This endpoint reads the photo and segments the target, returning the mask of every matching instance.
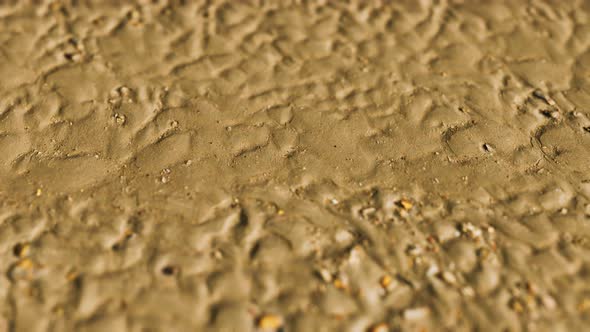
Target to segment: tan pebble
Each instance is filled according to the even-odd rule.
[[[331,273],[326,269],[322,268],[318,270],[318,273],[324,282],[332,282],[332,278],[333,280]]]
[[[524,312],[525,307],[521,300],[517,298],[514,298],[510,300],[509,305],[512,310],[518,313],[520,313]]]
[[[462,294],[467,297],[471,297],[475,296],[475,292],[473,288],[469,286],[467,286],[463,288],[462,287],[461,292]]]
[[[403,314],[404,319],[409,320],[421,320],[425,318],[429,315],[430,310],[426,307],[420,307],[416,308],[406,309]]]
[[[404,209],[404,210],[408,211],[412,209],[414,205],[410,200],[406,198],[402,198],[398,203],[398,205]]]
[[[418,245],[413,244],[409,244],[406,249],[406,253],[411,256],[418,256],[422,254],[423,252],[422,248]]]
[[[385,275],[380,278],[379,282],[382,288],[386,289],[391,285],[393,281],[392,277],[388,275]]]
[[[117,114],[115,114],[115,119],[116,123],[120,125],[124,125],[126,123],[126,119],[125,115]]]
[[[77,279],[79,275],[79,273],[75,271],[71,271],[66,274],[66,279],[71,282]]]
[[[343,245],[347,245],[351,244],[354,239],[354,235],[350,232],[346,230],[338,230],[335,235],[335,239],[338,244]]]
[[[32,260],[27,258],[26,258],[17,263],[17,267],[26,270],[30,270],[33,268],[34,264]]]
[[[28,255],[30,252],[30,244],[26,243],[19,243],[15,245],[13,249],[13,254],[18,257],[23,257],[28,256]]]
[[[388,324],[384,323],[378,323],[378,324],[371,326],[368,331],[371,332],[387,332],[389,331],[389,327]]]
[[[258,327],[264,330],[275,330],[279,328],[283,325],[283,320],[280,316],[272,314],[266,314],[259,318],[258,323]]]
[[[444,281],[450,285],[453,285],[457,284],[457,281],[456,277],[450,272],[446,271],[442,273],[442,278]]]
[[[542,302],[544,306],[548,309],[555,309],[557,305],[557,304],[554,298],[548,295],[542,297]]]
[[[337,289],[346,290],[349,288],[347,286],[340,278],[336,278],[333,283],[334,285]]]
[[[130,228],[126,228],[123,233],[123,237],[127,239],[134,235],[134,231]]]
[[[213,257],[216,259],[222,259],[224,257],[223,253],[219,250],[215,250],[213,253]]]
[[[429,276],[433,276],[437,275],[440,271],[437,265],[435,264],[431,264],[433,265],[430,265],[426,272],[426,275]]]
[[[128,13],[128,17],[129,21],[130,24],[136,26],[140,25],[142,23],[141,14],[136,10],[132,10],[132,11]]]

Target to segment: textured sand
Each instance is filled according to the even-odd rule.
[[[590,1],[582,1],[318,1],[9,1],[0,5],[0,331],[568,331],[590,330]]]

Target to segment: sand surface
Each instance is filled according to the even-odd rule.
[[[172,1],[6,1],[0,7],[0,331],[583,331],[590,327],[590,1],[426,1]]]

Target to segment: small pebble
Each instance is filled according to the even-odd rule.
[[[322,279],[323,281],[328,283],[333,281],[332,275],[327,269],[323,268],[322,268],[317,271],[319,275]]]
[[[79,273],[75,271],[71,271],[67,273],[65,277],[67,278],[65,279],[71,282],[77,279],[79,275]]]
[[[494,148],[489,144],[488,143],[484,143],[482,146],[483,150],[486,152],[494,152]]]
[[[283,320],[280,316],[272,314],[265,314],[258,319],[258,323],[257,324],[260,329],[264,330],[268,330],[270,331],[279,329],[283,324]]]
[[[521,300],[517,298],[512,298],[509,303],[509,307],[514,311],[518,313],[520,313],[524,312],[524,308],[525,308],[523,303],[522,300]]]
[[[404,210],[408,211],[412,209],[414,205],[413,204],[410,200],[406,198],[402,198],[402,199],[398,201],[398,205],[404,209]]]
[[[337,289],[346,290],[348,289],[348,287],[345,283],[344,281],[339,278],[336,278],[333,283],[334,285]]]
[[[30,251],[30,244],[26,243],[17,243],[13,248],[13,254],[18,257],[23,257],[28,256],[28,255]]]
[[[125,115],[117,114],[114,115],[116,123],[120,125],[124,125],[126,123],[126,119]]]
[[[392,277],[388,275],[385,275],[380,278],[379,282],[382,288],[387,289],[388,289],[390,285],[391,285],[393,281]]]
[[[389,326],[385,323],[378,323],[378,324],[371,326],[368,331],[371,332],[388,332],[389,330]]]
[[[435,264],[434,264],[430,266],[426,272],[426,275],[430,277],[433,276],[434,276],[440,272],[440,271],[437,265]]]
[[[403,315],[404,319],[413,321],[416,320],[420,320],[424,319],[428,316],[430,311],[429,308],[425,307],[420,307],[416,308],[408,309],[404,310]]]
[[[456,278],[451,272],[447,271],[444,271],[441,276],[444,281],[450,285],[454,285],[457,283],[457,279]]]

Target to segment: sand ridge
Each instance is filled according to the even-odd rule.
[[[0,271],[0,330],[17,331],[318,331],[462,331],[483,330],[582,331],[590,325],[589,251],[590,245],[590,120],[588,92],[589,5],[583,1],[84,1],[11,1],[0,4]]]

